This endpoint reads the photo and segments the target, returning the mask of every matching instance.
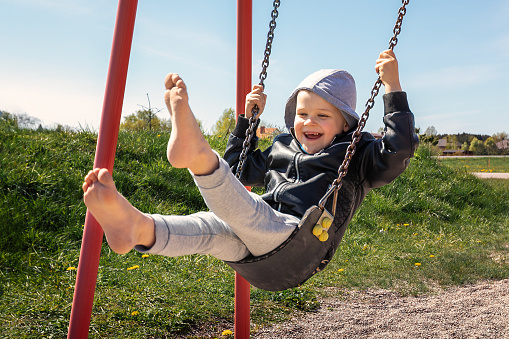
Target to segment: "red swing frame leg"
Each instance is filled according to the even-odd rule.
[[[119,0],[106,86],[94,164],[94,168],[107,168],[111,173],[113,169],[122,107],[134,27],[137,8],[137,0]],[[89,329],[102,242],[103,232],[101,227],[91,214],[87,211],[81,250],[68,332],[68,338],[76,339],[87,338]]]
[[[112,173],[115,156],[115,151],[118,139],[118,133],[133,34],[137,7],[137,0],[119,0],[111,54],[100,126],[94,163],[94,167],[106,168]],[[76,339],[87,338],[89,329],[103,234],[101,227],[87,210],[83,238],[68,332],[68,338]],[[245,95],[250,92],[251,84],[252,40],[252,0],[238,0],[237,9],[237,96],[236,109],[237,115],[244,111]],[[236,273],[235,278],[235,338],[243,339],[250,337],[250,284]]]
[[[252,0],[237,0],[237,62],[236,113],[237,117],[245,111],[245,97],[250,92],[251,88],[252,58]],[[250,284],[236,272],[235,274],[235,316],[234,335],[236,339],[244,339],[250,337]]]

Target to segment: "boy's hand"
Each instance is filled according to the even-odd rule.
[[[259,109],[257,116],[257,120],[264,110],[265,105],[267,96],[263,92],[263,86],[259,85],[254,85],[252,91],[246,96],[245,113],[245,118],[250,118],[252,115],[252,110],[255,105],[257,105]]]
[[[379,54],[379,58],[376,62],[376,71],[379,75],[381,80],[385,87],[385,93],[388,93],[396,91],[402,91],[399,79],[398,63],[393,50],[387,50]]]

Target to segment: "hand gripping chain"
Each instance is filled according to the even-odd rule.
[[[334,201],[336,201],[336,196],[342,185],[341,180],[347,173],[352,157],[356,150],[356,145],[361,138],[361,132],[365,126],[368,118],[370,110],[374,107],[374,98],[378,95],[382,82],[379,76],[372,89],[371,96],[367,101],[366,106],[365,104],[366,109],[359,120],[357,128],[354,132],[352,137],[352,141],[348,148],[343,162],[338,170],[338,178],[334,180],[330,188],[322,198],[319,203],[319,207],[323,210],[326,202],[329,196],[333,193],[335,194]],[[403,5],[400,8],[398,12],[398,17],[393,31],[394,35],[390,40],[389,49],[393,50],[399,40],[397,38],[401,31],[401,27],[403,18],[406,13],[406,7],[410,0],[402,0]],[[335,212],[335,208],[333,208],[333,212]]]
[[[271,13],[271,20],[269,24],[269,31],[267,35],[267,39],[266,46],[264,54],[264,59],[262,63],[262,70],[259,76],[260,82],[258,83],[264,87],[264,81],[267,77],[267,69],[269,65],[269,59],[271,52],[272,44],[274,37],[274,33],[276,26],[276,19],[278,16],[278,9],[280,5],[280,0],[274,0],[273,5],[273,10]],[[244,165],[247,155],[249,149],[251,144],[251,141],[255,134],[256,118],[259,112],[259,108],[256,104],[252,110],[252,115],[249,119],[249,126],[246,132],[246,139],[244,140],[243,147],[242,151],[240,155],[239,162],[235,176],[239,180],[244,169]]]

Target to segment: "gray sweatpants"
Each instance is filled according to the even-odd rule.
[[[256,256],[264,254],[274,249],[287,239],[300,222],[297,217],[281,213],[273,209],[256,194],[248,191],[234,176],[226,162],[218,156],[220,165],[216,171],[209,175],[193,177],[210,211],[197,213],[185,216],[171,215],[149,215],[154,220],[156,240],[155,244],[150,248],[139,246],[134,247],[137,251],[173,257],[191,254],[209,254],[219,259],[229,261],[237,261],[245,257],[250,253]]]

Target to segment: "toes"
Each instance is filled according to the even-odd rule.
[[[92,170],[91,171],[90,170],[86,176],[85,176],[83,185],[82,186],[83,189],[86,193],[86,191],[92,184],[98,180],[96,173]]]
[[[112,177],[108,170],[104,168],[100,169],[96,169],[97,171],[97,175],[98,181],[102,184],[106,186],[114,186],[113,178]]]
[[[176,73],[168,73],[165,78],[165,86],[166,90],[169,90],[175,87],[186,89],[186,86],[184,82],[180,76]]]
[[[183,80],[177,75],[177,76],[176,80],[174,77],[174,81],[175,85],[177,88],[186,90],[186,86]]]
[[[88,188],[89,188],[96,182],[98,182],[106,186],[110,186],[115,184],[114,183],[112,177],[108,170],[104,168],[96,168],[92,170],[86,175],[86,176],[82,185],[83,192],[87,192]]]
[[[165,85],[165,87],[167,90],[171,89],[175,85],[173,81],[173,77],[175,75],[172,73],[168,73],[170,74],[167,74],[164,81]]]

